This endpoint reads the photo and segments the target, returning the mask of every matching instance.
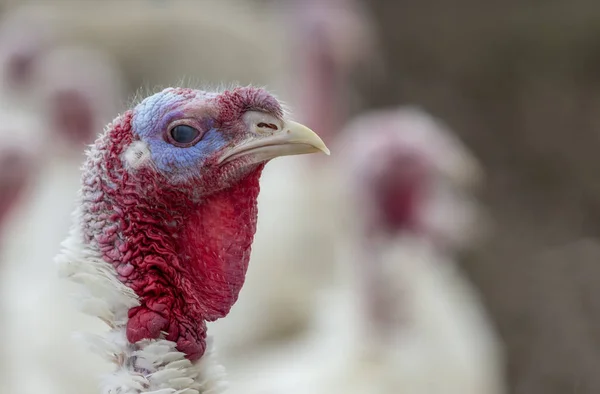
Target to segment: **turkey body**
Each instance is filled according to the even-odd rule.
[[[178,0],[166,2],[153,2],[148,0],[88,2],[60,1],[56,2],[34,1],[16,9],[5,17],[10,21],[17,21],[8,32],[19,35],[19,29],[43,28],[47,30],[46,46],[81,44],[89,45],[114,57],[123,71],[131,96],[141,88],[154,91],[156,86],[166,86],[186,80],[192,83],[217,85],[223,82],[230,83],[268,85],[277,90],[276,77],[281,76],[286,62],[283,30],[272,13],[240,1],[223,1],[205,0],[198,2],[187,0]]]
[[[100,358],[90,354],[83,344],[78,344],[73,338],[73,331],[82,330],[98,333],[106,329],[105,324],[96,319],[74,311],[71,295],[75,285],[66,284],[57,277],[52,258],[58,253],[60,242],[67,235],[71,221],[70,213],[74,209],[76,193],[79,187],[80,171],[76,159],[66,160],[55,157],[45,164],[31,193],[22,210],[16,213],[10,240],[2,251],[2,308],[10,317],[11,324],[3,326],[7,339],[6,346],[11,362],[5,369],[8,379],[3,379],[4,392],[17,392],[25,394],[42,392],[59,394],[94,393],[98,391],[97,377],[111,370],[111,365]]]
[[[291,343],[265,349],[229,363],[229,372],[233,383],[232,392],[281,393],[327,393],[331,392],[436,394],[441,393],[501,394],[505,392],[502,348],[476,292],[455,265],[453,251],[471,245],[485,228],[477,205],[467,189],[483,176],[477,162],[466,154],[463,146],[444,136],[445,130],[436,129],[429,116],[410,108],[402,108],[396,113],[373,113],[352,124],[334,147],[340,161],[332,167],[327,179],[331,186],[327,212],[328,219],[336,223],[333,237],[336,280],[330,290],[322,293],[311,328],[306,335]],[[372,221],[379,209],[388,214],[396,212],[380,206],[379,193],[372,180],[389,170],[385,184],[404,186],[406,180],[418,173],[425,187],[417,194],[419,203],[411,209],[410,221],[390,233],[388,221]],[[411,152],[400,169],[396,161],[386,162],[385,155]],[[426,160],[425,172],[405,170],[417,165],[420,159]]]
[[[239,1],[184,1],[169,2],[134,1],[125,3],[118,1],[100,3],[67,1],[62,3],[31,2],[6,16],[5,36],[24,36],[23,43],[39,42],[26,47],[39,51],[39,57],[43,51],[75,44],[84,44],[111,55],[123,73],[128,93],[118,100],[125,103],[127,95],[132,96],[140,89],[149,90],[161,85],[168,85],[186,78],[192,84],[196,83],[217,86],[238,82],[281,87],[287,60],[286,36],[274,13]],[[264,318],[246,320],[250,327],[255,320],[257,325],[243,332],[237,329],[225,330],[223,343],[244,344],[272,334],[266,327],[274,327],[274,331],[280,331],[279,316],[284,330],[289,326],[285,315],[269,313],[269,309],[247,307],[243,304],[235,310],[241,310],[241,317],[245,318],[247,308],[251,314],[264,314]],[[252,288],[245,291],[250,303],[262,303],[273,298],[282,300],[287,297],[270,297],[277,287],[267,296],[259,290],[254,298]],[[262,214],[273,217],[282,213],[281,208],[270,214],[273,205],[260,202]],[[289,192],[275,192],[276,199],[285,198]],[[31,26],[41,32],[37,36],[31,32]],[[65,195],[74,196],[73,191],[65,191]],[[270,226],[265,232],[276,232]],[[50,260],[39,259],[39,265]],[[75,169],[80,163],[73,163]]]
[[[271,347],[235,360],[227,360],[232,392],[269,393],[315,393],[344,392],[360,394],[378,393],[440,394],[445,393],[504,394],[503,357],[501,348],[475,290],[450,261],[422,239],[407,237],[379,247],[379,259],[385,264],[388,281],[384,286],[396,297],[394,309],[390,314],[402,323],[386,336],[382,336],[365,317],[361,310],[364,301],[360,295],[360,279],[347,267],[333,290],[322,292],[315,320],[305,336],[286,344]],[[344,251],[338,254],[345,266],[364,256],[364,252],[344,243]]]
[[[245,285],[240,293],[240,297],[227,318],[210,324],[216,347],[226,359],[242,357],[244,353],[300,336],[308,329],[313,315],[318,291],[330,285],[333,278],[334,256],[333,236],[336,225],[330,213],[331,184],[327,182],[326,171],[301,157],[280,158],[279,166],[266,167],[261,180],[261,194],[257,200],[260,214]]]
[[[224,355],[233,359],[244,358],[246,352],[289,340],[293,342],[310,327],[314,309],[318,304],[317,293],[332,284],[334,273],[336,227],[334,215],[336,204],[334,199],[335,182],[331,180],[330,160],[317,157],[291,157],[280,159],[279,166],[266,167],[261,180],[261,194],[258,200],[260,215],[247,278],[240,300],[233,308],[228,318],[212,324],[217,346]],[[285,96],[296,110],[294,115],[319,131],[326,141],[333,141],[356,104],[351,75],[363,66],[371,72],[380,55],[375,25],[361,3],[351,0],[300,1],[291,0],[278,3],[275,11],[287,25],[286,47],[291,54],[283,80]]]
[[[458,270],[454,262],[426,241],[417,237],[406,236],[391,243],[380,245],[379,259],[389,282],[382,286],[392,290],[392,294],[400,295],[398,305],[392,314],[396,313],[400,323],[394,333],[379,333],[372,330],[371,324],[366,325],[361,341],[366,344],[358,352],[357,361],[346,359],[344,366],[330,383],[337,389],[360,393],[374,392],[387,393],[398,392],[419,394],[432,393],[479,393],[498,394],[503,393],[502,354],[493,329],[474,289]],[[353,378],[343,379],[342,371]],[[374,340],[369,340],[369,332]]]
[[[291,33],[278,11],[237,1],[185,1],[156,2],[135,0],[126,2],[61,2],[33,2],[16,10],[12,16],[15,20],[30,21],[15,24],[18,28],[40,26],[46,27],[48,47],[77,43],[87,44],[111,54],[124,72],[129,94],[133,94],[141,86],[151,89],[155,86],[172,84],[184,78],[213,86],[225,81],[266,85],[285,101],[293,99],[299,86],[296,81],[299,68],[291,65],[303,57],[303,52],[291,52]],[[215,344],[220,353],[238,354],[241,349],[257,346],[270,339],[289,336],[304,328],[309,320],[314,306],[314,291],[331,278],[331,224],[327,212],[329,205],[322,204],[328,185],[308,159],[301,157],[282,158],[278,166],[267,167],[261,180],[261,193],[258,200],[260,216],[247,279],[239,301],[233,308],[228,318],[211,324],[210,334],[215,336]],[[296,210],[289,210],[291,200],[295,203]],[[318,123],[314,128],[320,131]]]
[[[28,91],[28,99],[8,103],[20,109],[20,117],[26,124],[13,135],[33,145],[40,143],[42,147],[36,151],[37,171],[28,191],[13,214],[0,252],[2,308],[10,318],[3,321],[2,329],[9,340],[3,350],[11,362],[3,371],[1,382],[6,392],[35,393],[96,393],[99,386],[97,377],[110,370],[110,364],[90,354],[86,347],[73,339],[73,331],[81,330],[95,332],[106,330],[106,325],[75,310],[70,296],[75,286],[59,279],[53,259],[59,250],[61,240],[65,238],[71,225],[71,217],[80,183],[84,143],[90,141],[115,111],[121,96],[120,75],[108,56],[86,47],[66,47],[53,48],[44,55],[33,71],[32,79],[36,81],[35,89]],[[58,100],[66,95],[70,100]],[[73,113],[72,108],[77,108],[79,113]]]

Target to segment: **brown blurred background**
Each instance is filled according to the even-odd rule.
[[[600,250],[595,243],[599,232],[600,186],[596,175],[600,169],[598,157],[600,94],[600,4],[589,1],[412,1],[369,0],[369,4],[379,23],[385,50],[388,75],[384,83],[373,87],[366,78],[361,85],[372,106],[379,107],[398,103],[417,103],[446,120],[481,161],[488,173],[483,198],[494,219],[494,234],[485,245],[460,263],[480,291],[507,349],[509,387],[514,394],[600,393],[600,287]]]

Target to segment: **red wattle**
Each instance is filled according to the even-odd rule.
[[[97,243],[104,259],[115,267],[121,281],[136,292],[141,305],[130,310],[127,326],[127,339],[133,343],[143,339],[163,338],[177,342],[177,348],[193,360],[200,358],[205,351],[206,323],[226,315],[236,300],[243,284],[249,260],[251,246],[256,228],[259,179],[263,165],[258,166],[243,179],[232,186],[200,199],[195,193],[197,185],[185,184],[175,187],[151,169],[141,169],[133,175],[122,168],[121,152],[132,140],[130,129],[131,113],[126,113],[119,124],[114,126],[109,135],[112,145],[105,155],[107,179],[96,176],[84,181],[84,205],[93,218],[84,228],[87,241]]]

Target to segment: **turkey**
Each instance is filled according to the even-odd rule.
[[[260,175],[266,163],[275,157],[329,151],[319,137],[309,129],[288,119],[278,101],[264,89],[241,87],[216,93],[184,88],[168,88],[148,97],[113,121],[90,148],[83,168],[82,185],[71,231],[56,259],[62,276],[82,285],[81,310],[106,322],[108,331],[100,336],[88,336],[89,343],[99,353],[115,364],[116,370],[102,380],[102,393],[205,393],[219,391],[221,370],[212,358],[206,323],[226,316],[237,298],[244,281],[256,226]]]
[[[114,69],[114,64],[106,65],[109,58],[89,49],[67,47],[40,54],[39,62],[26,65],[20,59],[30,48],[35,39],[25,39],[10,43],[4,42],[0,47],[0,105],[4,121],[0,134],[0,159],[3,163],[0,170],[0,224],[12,218],[14,208],[24,205],[21,209],[27,210],[26,205],[20,203],[27,195],[26,191],[43,168],[52,157],[72,151],[73,146],[79,154],[83,143],[92,139],[91,131],[100,129],[97,125],[75,124],[56,124],[61,121],[82,119],[90,110],[82,107],[86,102],[103,111],[110,110],[114,114],[113,102],[117,95],[106,90],[119,85],[119,76],[114,72],[107,74],[108,70]],[[96,101],[110,96],[110,101],[97,105]],[[9,71],[16,64],[20,64],[22,69]],[[71,116],[64,111],[75,111],[79,116]],[[73,66],[77,61],[84,67]],[[59,135],[69,131],[71,135]],[[101,119],[89,120],[96,123]],[[0,38],[8,38],[0,33]],[[57,149],[59,143],[63,147]],[[82,99],[81,94],[87,95]]]
[[[0,236],[9,230],[16,214],[28,194],[45,155],[44,145],[47,141],[40,134],[40,130],[45,130],[40,124],[37,115],[37,107],[33,98],[28,92],[34,84],[33,71],[30,66],[27,54],[35,51],[34,47],[43,41],[43,34],[38,35],[32,34],[23,29],[23,34],[15,39],[7,35],[0,28],[0,110],[2,114],[3,124],[0,130]],[[10,30],[15,28],[14,24],[8,23],[2,26],[4,30]]]
[[[356,342],[359,362],[343,362],[339,374],[355,371],[355,380],[331,379],[331,383],[341,392],[345,386],[338,386],[339,381],[359,389],[355,392],[455,393],[499,394],[505,392],[502,348],[473,286],[464,278],[453,260],[456,251],[467,247],[480,240],[488,225],[476,203],[470,196],[473,188],[482,182],[483,173],[478,164],[444,124],[419,108],[403,107],[372,112],[355,120],[347,129],[347,134],[338,147],[341,167],[347,171],[341,200],[348,201],[348,208],[358,216],[358,225],[350,232],[342,250],[349,251],[343,260],[354,262],[352,275],[359,280],[359,292],[358,334],[364,340]]]
[[[0,23],[0,90],[3,100],[3,105],[9,104],[13,107],[18,106],[32,111],[39,101],[31,92],[35,90],[40,76],[35,72],[36,62],[43,57],[45,53],[51,46],[52,28],[46,24],[42,23],[34,17],[25,18],[22,14],[10,12],[1,16]]]
[[[15,209],[18,210],[21,202],[26,196],[39,168],[43,151],[43,145],[41,141],[37,140],[35,131],[39,130],[38,124],[28,114],[6,105],[1,108],[3,122],[0,132],[0,251],[4,243],[2,238],[9,230],[13,217]]]
[[[41,164],[50,156],[55,153],[55,149],[48,149],[48,144],[52,147],[57,140],[49,128],[41,124],[40,111],[48,112],[47,106],[53,102],[43,97],[44,85],[63,84],[67,78],[78,79],[77,83],[83,82],[82,70],[64,60],[70,56],[65,50],[54,51],[52,55],[47,55],[53,48],[51,44],[52,27],[40,22],[35,18],[24,18],[21,13],[9,13],[0,26],[0,104],[2,108],[4,123],[2,138],[2,167],[2,197],[0,197],[0,223],[5,221],[14,208],[18,207],[18,200],[25,195],[23,192],[27,183],[31,183]],[[93,73],[94,67],[91,60],[86,63],[89,69],[83,72],[89,74]],[[114,82],[97,86],[97,89],[114,86]],[[104,92],[99,90],[98,97],[105,97]],[[103,65],[107,60],[103,59],[98,64]],[[44,70],[49,66],[53,70]],[[91,89],[88,96],[93,96]],[[40,130],[48,131],[40,134]],[[71,71],[72,77],[66,70]],[[82,135],[76,133],[72,136]]]
[[[0,27],[8,42],[7,50],[13,50],[16,40],[23,43],[17,52],[22,54],[20,63],[31,64],[45,51],[56,46],[79,44],[92,46],[113,56],[124,73],[129,95],[136,93],[141,86],[151,90],[156,86],[168,86],[184,78],[196,82],[216,85],[222,81],[237,81],[241,84],[258,84],[281,90],[279,79],[288,68],[285,50],[284,28],[273,13],[258,6],[235,0],[171,0],[165,3],[146,0],[130,0],[123,2],[118,0],[86,1],[55,0],[51,2],[43,1],[30,1],[13,9],[3,16]]]
[[[319,289],[330,284],[333,274],[334,249],[331,240],[335,230],[329,214],[328,196],[331,192],[331,182],[326,178],[327,162],[319,155],[284,158],[278,165],[266,168],[262,178],[259,201],[260,217],[254,244],[250,267],[240,301],[234,307],[228,317],[213,324],[215,343],[222,356],[234,359],[248,351],[291,339],[301,334],[309,323],[317,301],[315,297]],[[294,60],[289,71],[291,77],[285,80],[285,91],[297,117],[310,126],[319,127],[320,136],[327,142],[334,139],[346,120],[349,112],[359,105],[357,96],[353,90],[352,75],[358,70],[374,73],[371,69],[379,55],[376,28],[369,15],[359,2],[351,0],[330,0],[308,1],[289,0],[277,3],[274,9],[287,23],[289,35],[288,44]],[[288,208],[292,200],[295,210]],[[287,223],[285,227],[280,226],[281,221]]]
[[[292,86],[291,92],[298,93],[289,97],[297,111],[309,123],[319,124],[323,129],[325,140],[333,140],[347,121],[349,113],[362,105],[361,98],[356,89],[355,74],[361,72],[370,76],[372,83],[383,80],[383,62],[376,23],[362,2],[355,0],[285,0],[276,9],[288,20],[291,27],[289,40],[292,53],[300,54],[291,65],[291,72],[294,77],[287,82]],[[319,162],[320,156],[314,156],[306,159]]]
[[[483,239],[490,224],[484,212],[479,208],[473,196],[483,183],[484,173],[478,161],[444,123],[417,106],[403,106],[395,108],[373,111],[363,114],[346,127],[345,133],[361,136],[360,130],[376,130],[379,136],[373,143],[385,144],[386,138],[407,150],[421,157],[426,158],[431,168],[426,174],[436,174],[435,181],[428,185],[430,192],[423,194],[419,200],[426,200],[425,204],[420,205],[417,217],[420,222],[413,224],[419,228],[426,228],[430,239],[436,241],[436,247],[442,248],[451,253],[475,244]],[[352,136],[345,138],[342,134],[339,144],[345,147],[353,143]],[[342,175],[353,173],[342,168],[338,173]],[[364,143],[358,136],[356,144]],[[393,200],[388,204],[394,204]]]
[[[2,26],[11,46],[6,47],[22,57],[20,64],[34,63],[37,55],[59,44],[81,42],[95,46],[112,54],[124,72],[129,95],[142,86],[169,85],[185,76],[208,84],[228,80],[265,85],[297,109],[296,118],[323,131],[325,141],[333,137],[343,122],[348,108],[356,106],[349,78],[361,62],[363,67],[378,54],[374,26],[358,2],[351,0],[329,0],[317,1],[291,0],[269,7],[239,1],[211,0],[175,0],[159,2],[149,0],[82,2],[60,0],[55,2],[35,1],[19,7],[5,16]],[[229,317],[216,323],[216,341],[221,351],[236,354],[249,346],[258,346],[263,340],[293,333],[306,323],[314,303],[311,291],[330,278],[330,269],[325,263],[332,261],[332,250],[325,235],[332,231],[325,215],[319,215],[321,194],[327,192],[327,183],[315,176],[317,169],[309,165],[309,160],[286,158],[279,165],[265,168],[259,205],[261,211],[252,260],[244,295]],[[297,209],[288,210],[288,201],[293,201]],[[291,224],[285,228],[276,224],[283,220]],[[18,50],[15,42],[25,42],[24,48]],[[245,330],[237,329],[243,322]]]
[[[338,230],[337,249],[338,271],[337,286],[323,293],[311,331],[295,342],[249,354],[229,366],[233,393],[397,393],[420,394],[453,393],[499,394],[504,392],[501,348],[474,291],[457,270],[452,260],[453,252],[477,240],[472,229],[480,226],[476,204],[449,193],[453,189],[467,192],[481,182],[483,174],[477,162],[440,122],[418,108],[402,107],[367,113],[351,122],[336,142],[337,159],[330,178],[339,188],[331,202],[330,216],[336,219]],[[442,215],[448,209],[461,211],[466,218]],[[449,236],[454,232],[467,232],[470,236]]]
[[[75,205],[75,195],[80,183],[80,167],[85,144],[90,143],[108,120],[117,112],[122,96],[120,81],[121,77],[112,60],[103,53],[84,47],[65,47],[54,49],[44,54],[30,71],[37,82],[30,94],[35,96],[36,107],[22,118],[30,121],[26,146],[42,141],[45,145],[39,152],[37,173],[30,192],[21,203],[10,224],[11,236],[6,238],[0,257],[3,263],[1,272],[2,310],[13,318],[3,321],[2,329],[7,338],[3,350],[12,362],[3,369],[1,380],[3,392],[72,394],[84,392],[94,393],[97,386],[86,374],[91,370],[97,373],[110,370],[110,364],[88,356],[87,352],[76,347],[72,338],[73,328],[99,330],[103,327],[97,320],[74,312],[67,303],[73,290],[61,283],[51,262],[59,250],[59,243],[68,233],[71,213]]]

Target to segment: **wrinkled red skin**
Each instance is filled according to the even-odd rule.
[[[332,54],[330,39],[325,28],[319,23],[313,23],[312,29],[307,31],[308,37],[301,44],[309,47],[304,49],[307,54],[306,58],[298,65],[301,67],[300,74],[305,76],[303,95],[301,99],[305,120],[309,126],[319,126],[320,136],[327,142],[332,141],[342,126],[341,122],[345,115],[340,105],[339,92],[339,71]],[[317,163],[321,162],[322,158],[317,155],[311,155],[310,160]]]
[[[387,237],[393,237],[403,231],[414,233],[419,233],[421,229],[419,218],[419,207],[421,203],[423,184],[423,180],[416,177],[411,177],[396,179],[393,173],[389,173],[375,181],[371,192],[373,193],[374,213],[369,224],[369,236],[376,236],[383,235]],[[359,266],[363,280],[365,295],[365,307],[370,320],[375,323],[375,329],[380,337],[391,335],[396,331],[399,324],[406,318],[406,314],[393,313],[399,309],[396,304],[398,295],[397,293],[390,294],[389,288],[385,285],[386,278],[382,276],[382,262],[378,253],[376,245],[372,243],[369,237],[362,241],[367,264]]]
[[[184,352],[190,360],[198,360],[205,352],[206,322],[225,316],[236,300],[243,284],[248,265],[253,237],[256,230],[258,183],[264,164],[256,166],[241,181],[230,187],[203,198],[197,196],[193,187],[185,183],[175,188],[161,175],[149,168],[140,169],[133,174],[124,169],[120,156],[134,138],[131,129],[132,111],[123,115],[115,126],[109,131],[108,140],[95,143],[103,152],[104,157],[98,161],[88,161],[83,181],[83,227],[86,243],[96,243],[105,260],[115,267],[121,281],[134,290],[139,297],[141,305],[130,310],[126,336],[130,342],[163,337],[176,342],[178,350]]]
[[[418,213],[419,201],[421,197],[419,191],[419,180],[407,180],[404,182],[382,182],[379,186],[379,190],[375,191],[375,197],[377,201],[381,230],[394,234],[398,231],[404,229],[415,229],[418,225]]]
[[[419,216],[421,206],[427,192],[427,186],[429,179],[429,170],[426,165],[417,158],[401,154],[389,161],[384,170],[380,173],[371,177],[366,193],[369,195],[368,200],[372,206],[373,215],[369,226],[372,232],[388,234],[393,236],[402,231],[418,232],[422,230]]]
[[[239,120],[241,115],[246,111],[255,110],[260,110],[272,114],[273,116],[281,118],[283,114],[281,107],[277,101],[263,89],[241,87],[228,91],[223,92],[218,96],[217,103],[219,110],[219,122],[223,124],[228,124]],[[178,89],[183,93],[187,91],[191,91],[191,89]]]
[[[407,294],[399,294],[399,291],[404,293],[404,289],[396,287],[391,290],[387,282],[388,278],[383,275],[383,261],[379,258],[381,257],[374,245],[368,242],[363,242],[363,260],[369,263],[359,265],[360,274],[362,277],[362,284],[365,297],[363,299],[363,305],[370,322],[374,323],[374,327],[378,337],[383,338],[397,334],[398,328],[404,326],[407,320],[408,315],[406,310],[400,309],[405,305],[398,305],[398,298]]]
[[[395,152],[391,146],[389,152],[382,152],[392,156],[381,159],[386,160],[385,167],[379,172],[368,177],[368,186],[361,192],[366,194],[366,201],[369,206],[366,227],[367,237],[362,240],[363,246],[364,260],[369,263],[359,265],[364,288],[366,312],[379,337],[395,334],[407,317],[406,311],[398,310],[396,287],[391,294],[383,272],[381,257],[377,251],[379,244],[372,241],[378,237],[393,238],[403,232],[426,235],[428,230],[423,226],[420,216],[421,208],[428,186],[430,171],[426,161],[411,153]]]
[[[29,158],[18,152],[3,152],[0,156],[0,227],[2,226],[8,215],[19,199],[22,195],[27,185],[28,180],[34,168],[32,162],[35,158]]]
[[[23,54],[18,54],[11,58],[7,68],[7,79],[13,87],[22,87],[27,85],[30,81],[33,67],[36,59],[34,54],[28,53],[21,53]]]
[[[92,106],[88,98],[76,90],[65,90],[56,92],[49,101],[51,108],[52,120],[54,128],[57,132],[63,134],[64,139],[69,141],[73,144],[82,146],[90,141],[95,134],[94,117]]]
[[[0,180],[0,227],[3,225],[8,215],[11,211],[13,207],[18,200],[24,188],[26,183],[25,179],[11,181],[10,183]]]

